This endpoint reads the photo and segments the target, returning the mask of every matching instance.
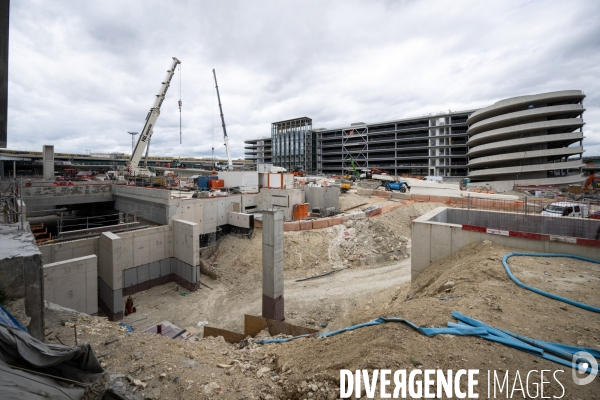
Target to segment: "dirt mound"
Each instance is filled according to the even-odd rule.
[[[411,220],[441,205],[437,203],[416,203],[400,207],[388,213],[371,218],[359,220],[350,220],[345,224],[323,229],[291,232],[284,232],[284,267],[286,278],[301,278],[319,274],[347,266],[354,268],[365,266],[358,261],[369,257],[397,252],[405,252],[406,247],[410,244]],[[220,244],[216,261],[218,274],[223,282],[234,284],[241,279],[245,281],[259,279],[262,269],[262,230],[257,229],[250,239],[228,235]],[[390,257],[381,261],[395,261]]]
[[[567,395],[563,397],[563,390],[551,377],[544,388],[544,396],[560,398],[597,398],[598,382],[583,386],[573,384],[570,369],[521,351],[473,337],[445,336],[426,337],[403,324],[391,323],[365,328],[324,339],[300,339],[281,344],[252,345],[242,348],[224,342],[222,338],[180,341],[135,332],[129,334],[116,324],[99,318],[76,316],[47,310],[46,337],[50,343],[58,343],[56,336],[66,344],[74,344],[73,323],[77,322],[78,341],[90,343],[111,375],[111,381],[130,393],[151,399],[165,398],[332,399],[338,398],[340,369],[454,369],[480,369],[478,393],[485,399],[487,390],[487,371],[510,372],[511,384],[515,371],[519,370],[524,383],[528,372],[534,370],[565,371],[557,375]],[[402,283],[391,287],[380,293],[360,286],[363,279],[377,270],[361,269],[340,272],[326,279],[304,282],[295,290],[308,293],[304,301],[312,311],[315,322],[327,321],[331,308],[342,306],[344,315],[324,329],[338,329],[342,319],[349,324],[368,321],[379,316],[404,317],[420,326],[445,327],[454,310],[497,327],[537,339],[581,346],[600,348],[600,321],[595,314],[536,294],[520,288],[508,279],[501,262],[503,256],[513,250],[486,241],[468,246],[452,256],[431,265],[410,285]],[[511,265],[518,277],[543,289],[554,285],[579,300],[593,302],[600,283],[599,265],[570,259],[519,257],[511,260]],[[228,262],[245,262],[248,267],[260,270],[244,257],[249,251],[246,246],[254,240],[260,241],[258,235],[251,239],[228,238],[228,243],[236,248],[230,252],[223,248],[220,268]],[[166,294],[175,308],[189,315],[192,305],[206,304],[208,291],[203,290],[183,297],[173,291]],[[235,307],[260,297],[260,287],[250,296],[240,293],[247,287],[243,284],[231,289],[216,287],[223,295],[218,301],[224,304],[239,295],[238,301],[229,305]],[[349,272],[356,274],[333,291],[333,280],[340,280]],[[151,325],[154,309],[148,309],[148,320],[135,323],[135,327]],[[338,294],[344,290],[348,295],[349,304],[343,303]],[[140,316],[148,306],[140,293]],[[575,282],[580,284],[576,293],[567,292],[576,289],[562,283]],[[299,306],[286,299],[286,308],[298,310]],[[289,235],[299,242],[298,231]],[[334,230],[322,230],[320,235],[328,235]],[[210,308],[220,307],[213,298]],[[539,385],[539,374],[532,374]],[[290,312],[290,320],[294,319],[296,312]]]
[[[353,311],[355,322],[363,322],[378,316],[394,316],[408,319],[420,326],[441,327],[452,321],[450,313],[454,310],[497,327],[537,339],[587,347],[600,348],[600,321],[595,314],[539,295],[519,287],[508,278],[501,262],[502,257],[515,249],[507,249],[486,241],[468,246],[452,256],[431,265],[409,286],[400,287],[389,301],[371,304],[369,308],[356,307]],[[558,374],[567,394],[575,398],[593,398],[598,387],[574,385],[569,369],[526,353],[498,344],[471,337],[439,336],[428,338],[402,324],[386,324],[345,333],[326,339],[294,341],[281,345],[268,345],[271,351],[277,353],[279,365],[293,366],[298,369],[299,380],[288,382],[286,394],[293,398],[304,398],[302,394],[294,395],[294,390],[305,380],[339,382],[339,369],[413,369],[417,368],[454,369],[480,369],[480,397],[485,397],[487,371],[511,371],[520,370],[521,374],[534,370],[565,370]],[[532,259],[524,257],[516,260],[515,270],[520,274],[519,268],[526,270],[528,275],[523,281],[545,277],[545,284],[554,285],[556,277],[577,282],[585,278],[587,285],[576,292],[579,299],[589,299],[594,296],[600,281],[599,265],[575,260],[554,258]],[[561,397],[562,388],[555,382],[545,387],[544,395]]]

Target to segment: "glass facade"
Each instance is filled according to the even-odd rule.
[[[316,172],[316,136],[312,131],[312,119],[304,117],[272,123],[271,135],[272,141],[272,164],[285,168],[289,171],[298,166],[302,167],[307,173],[312,173]]]

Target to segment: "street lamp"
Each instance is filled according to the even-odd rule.
[[[132,137],[132,157],[133,155],[134,148],[135,142],[135,136],[139,134],[139,132],[128,132]]]

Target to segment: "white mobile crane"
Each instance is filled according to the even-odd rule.
[[[126,167],[120,167],[116,173],[109,171],[107,175],[119,180],[138,177],[145,178],[157,175],[148,169],[145,164],[143,168],[138,166],[145,150],[152,136],[155,124],[160,114],[160,108],[163,102],[171,81],[175,73],[175,69],[180,62],[176,57],[173,57],[172,65],[167,72],[166,78],[161,84],[159,92],[156,96],[154,104],[147,115],[146,120],[130,160],[126,163]],[[181,109],[181,100],[179,100],[179,106]]]
[[[213,69],[213,72],[216,90],[219,104],[220,114],[222,122],[222,126],[224,135],[224,144],[226,149],[227,159],[227,165],[219,168],[219,169],[233,171],[233,166],[228,140],[228,136],[226,131],[226,127],[224,119],[224,115],[222,109],[218,87],[215,69]]]

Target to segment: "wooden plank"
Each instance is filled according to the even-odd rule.
[[[247,337],[249,335],[254,337],[263,330],[268,327],[266,319],[261,317],[249,315],[244,315],[244,333]]]
[[[266,328],[268,328],[271,336],[282,334],[296,336],[307,334],[312,334],[318,332],[317,330],[309,328],[293,325],[282,321],[272,320],[257,316],[245,315],[244,318],[244,333],[253,337]]]
[[[228,343],[236,344],[242,341],[246,336],[239,333],[217,328],[213,327],[205,326],[204,329],[204,337],[215,337],[222,336]]]

